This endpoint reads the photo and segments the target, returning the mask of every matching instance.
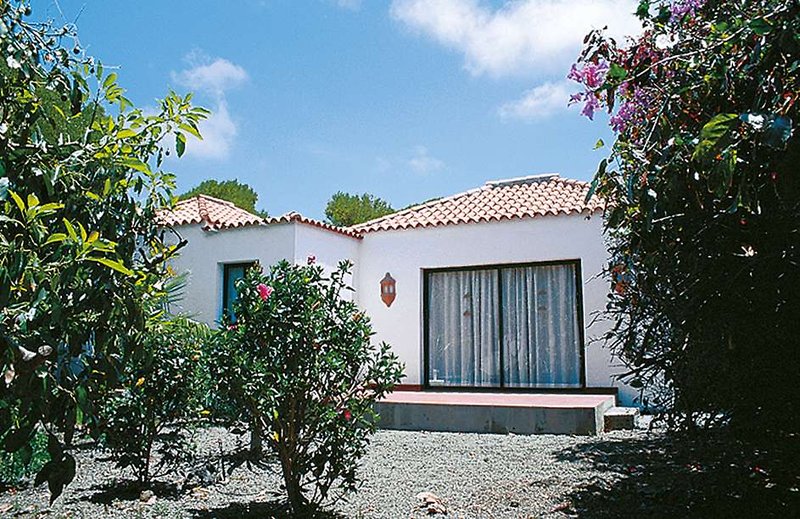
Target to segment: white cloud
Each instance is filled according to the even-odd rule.
[[[443,169],[446,166],[444,162],[430,155],[426,147],[422,146],[416,146],[413,157],[408,161],[408,165],[415,171],[419,173],[429,173]]]
[[[227,91],[244,83],[248,78],[248,74],[242,67],[222,58],[217,58],[211,61],[197,57],[197,53],[192,53],[186,58],[193,66],[178,73],[172,72],[173,80],[188,88],[205,92],[218,96],[224,95]],[[202,59],[203,62],[197,63],[198,59]]]
[[[198,158],[223,159],[229,156],[231,146],[238,133],[238,129],[227,108],[227,103],[223,98],[218,104],[209,117],[198,126],[203,139],[199,140],[192,137],[187,145],[187,155]]]
[[[210,116],[199,124],[202,141],[190,136],[187,146],[187,156],[191,157],[211,159],[224,159],[228,157],[234,140],[238,133],[237,124],[229,112],[226,94],[232,89],[239,87],[248,80],[248,75],[244,68],[223,58],[209,58],[196,50],[185,57],[190,67],[179,72],[172,72],[172,77],[175,82],[189,89],[211,96],[213,104],[210,108],[211,112]]]
[[[507,1],[500,9],[493,9],[478,0],[392,0],[391,15],[410,28],[428,36],[442,44],[464,54],[466,68],[474,75],[487,74],[496,77],[535,71],[566,73],[566,65],[577,56],[583,38],[591,29],[609,26],[611,35],[620,36],[637,33],[640,28],[639,22],[632,14],[636,6],[636,0],[529,0]]]
[[[521,98],[504,104],[498,109],[498,113],[502,119],[517,119],[531,121],[544,119],[562,110],[566,109],[570,94],[577,90],[576,86],[565,80],[555,82],[547,82],[525,92]]]

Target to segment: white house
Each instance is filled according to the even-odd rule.
[[[604,308],[609,284],[598,275],[608,259],[602,232],[601,200],[585,201],[589,184],[552,174],[488,182],[480,188],[433,201],[349,228],[340,228],[293,213],[264,220],[226,202],[202,195],[179,203],[175,211],[162,215],[163,223],[189,242],[172,266],[190,276],[181,309],[213,325],[235,296],[233,285],[248,265],[257,261],[266,266],[284,259],[304,264],[310,254],[328,270],[344,258],[355,264],[352,281],[356,300],[372,319],[377,341],[387,341],[407,367],[402,389],[421,390],[457,388],[490,389],[498,392],[531,390],[570,393],[616,393],[622,403],[631,404],[636,392],[613,378],[620,370],[619,363],[595,338],[607,331],[602,321],[591,324],[596,313]]]

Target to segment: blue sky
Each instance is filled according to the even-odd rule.
[[[327,199],[336,191],[374,193],[398,207],[480,186],[487,180],[551,172],[574,178],[590,180],[602,155],[592,149],[598,138],[611,139],[602,116],[592,123],[565,106],[573,87],[563,80],[587,30],[608,24],[615,35],[635,32],[634,0],[519,0],[515,2],[470,0],[186,0],[125,2],[104,0],[33,0],[36,16],[77,23],[81,44],[107,66],[119,66],[120,81],[137,107],[151,106],[171,88],[179,92],[196,91],[196,101],[215,113],[201,128],[206,138],[202,143],[190,142],[185,157],[167,164],[176,173],[181,192],[208,178],[241,180],[253,186],[260,195],[258,207],[276,215],[292,210],[321,219]]]

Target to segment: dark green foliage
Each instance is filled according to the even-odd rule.
[[[370,342],[372,331],[368,318],[354,303],[341,297],[351,265],[345,262],[327,279],[319,265],[297,266],[282,261],[266,275],[257,268],[251,269],[237,287],[239,298],[235,306],[237,322],[224,328],[217,337],[218,378],[220,385],[247,415],[255,441],[256,454],[262,440],[279,459],[290,505],[297,514],[313,505],[335,499],[334,490],[351,491],[356,487],[356,468],[375,426],[374,401],[389,392],[402,376],[402,367],[385,343],[376,348]]]
[[[102,418],[100,425],[104,447],[110,450],[113,458],[119,467],[132,469],[140,483],[147,483],[152,475],[151,456],[156,443],[159,457],[158,469],[169,471],[188,457],[189,445],[187,439],[186,423],[204,414],[203,401],[205,394],[205,345],[210,335],[209,327],[183,316],[168,315],[158,304],[160,297],[148,317],[146,328],[140,338],[142,347],[127,363],[121,376],[122,387],[109,396],[101,412]]]
[[[679,426],[728,421],[759,434],[800,429],[800,148],[796,130],[800,121],[800,3],[781,1],[726,2],[711,0],[676,17],[676,3],[646,2],[640,12],[648,32],[624,48],[596,33],[588,37],[582,63],[612,63],[627,71],[627,76],[608,76],[596,92],[609,108],[618,107],[618,136],[611,159],[603,162],[593,185],[609,202],[606,223],[611,245],[609,272],[613,288],[607,312],[616,325],[607,338],[629,367],[628,378],[635,387],[647,387],[652,403],[675,410]],[[672,44],[656,44],[657,37]]]
[[[0,486],[11,487],[19,486],[26,482],[32,475],[40,471],[43,466],[50,460],[47,450],[47,435],[41,431],[34,434],[34,439],[18,451],[11,453],[0,451]]]
[[[169,93],[152,116],[131,107],[113,73],[106,74],[100,63],[82,57],[71,30],[26,21],[27,6],[20,1],[0,2],[0,129],[0,371],[0,438],[7,453],[25,450],[42,426],[51,433],[50,462],[41,469],[37,481],[47,481],[55,498],[73,477],[76,464],[68,449],[55,440],[55,433],[69,445],[78,424],[94,432],[97,403],[117,388],[124,365],[140,349],[136,339],[144,324],[142,303],[163,275],[163,262],[179,248],[165,244],[155,223],[156,212],[172,202],[173,177],[160,171],[166,137],[197,133],[197,124],[208,112],[191,106],[190,98]]]
[[[181,200],[190,198],[199,194],[203,194],[231,202],[238,207],[247,211],[265,218],[269,216],[266,211],[260,211],[255,208],[258,201],[258,195],[252,187],[245,183],[240,183],[237,179],[222,181],[211,179],[202,182],[198,185],[180,196]]]
[[[373,195],[366,193],[359,195],[355,195],[342,192],[336,192],[328,202],[325,211],[326,218],[332,224],[337,226],[346,227],[361,223],[396,212],[389,203]]]

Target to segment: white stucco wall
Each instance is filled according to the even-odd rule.
[[[171,264],[175,272],[188,272],[188,282],[182,298],[175,306],[174,311],[184,312],[203,322],[214,325],[221,315],[224,265],[257,261],[266,269],[283,259],[299,263],[305,263],[309,255],[315,255],[318,262],[329,272],[344,258],[355,259],[359,240],[302,223],[293,222],[260,226],[255,226],[217,231],[203,231],[200,225],[187,225],[178,227],[177,232],[189,242]]]
[[[354,264],[352,274],[355,279],[360,240],[355,238],[310,225],[302,224],[294,224],[296,228],[295,243],[295,262],[300,263],[305,263],[309,255],[315,256],[317,264],[322,265],[328,274],[337,267],[339,262],[345,259],[350,259]]]
[[[621,369],[599,342],[591,340],[605,333],[607,324],[599,322],[589,326],[595,314],[604,308],[608,285],[597,276],[606,262],[601,217],[597,214],[588,219],[586,215],[552,216],[516,220],[368,233],[360,240],[313,226],[296,222],[213,232],[204,231],[197,225],[178,227],[179,233],[190,242],[173,263],[175,270],[189,272],[189,282],[179,309],[213,325],[218,320],[221,311],[223,264],[256,261],[267,267],[282,259],[303,263],[310,254],[329,272],[341,260],[349,257],[355,264],[352,284],[356,290],[355,298],[371,318],[376,333],[375,342],[387,341],[407,367],[404,384],[421,384],[423,380],[422,286],[424,269],[433,268],[564,260],[580,260],[581,265],[585,337],[585,363],[587,388],[619,386],[621,403],[632,404],[635,391],[612,379]],[[379,283],[387,271],[397,282],[397,298],[389,309],[380,300]]]
[[[372,319],[376,333],[375,340],[388,342],[406,366],[405,384],[421,384],[423,380],[423,358],[422,301],[423,269],[580,259],[583,282],[586,378],[587,387],[620,387],[620,401],[630,403],[634,395],[630,389],[614,381],[611,375],[620,371],[608,351],[592,339],[607,331],[603,322],[589,326],[596,312],[604,308],[608,285],[597,276],[606,262],[606,249],[603,241],[601,217],[597,214],[588,219],[586,215],[552,216],[497,222],[388,231],[366,234],[360,246],[359,269],[356,285],[358,302]],[[388,309],[380,299],[379,283],[387,271],[396,281],[396,299]]]
[[[266,267],[281,260],[294,258],[294,224],[281,224],[269,226],[255,226],[217,231],[203,231],[200,225],[187,225],[178,227],[177,231],[188,243],[171,263],[175,272],[188,272],[188,282],[181,299],[174,310],[187,313],[198,320],[214,325],[220,317],[223,286],[223,268],[224,264],[258,261]]]

